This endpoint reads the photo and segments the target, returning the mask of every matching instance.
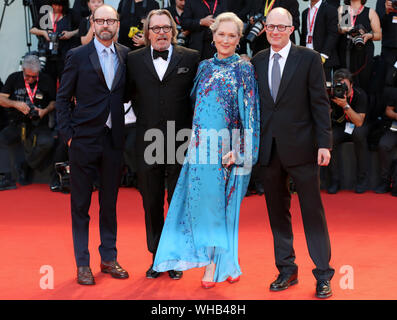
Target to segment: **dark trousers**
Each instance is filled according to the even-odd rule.
[[[280,160],[275,142],[273,142],[271,158],[268,166],[264,167],[264,184],[265,194],[269,218],[274,240],[274,248],[276,265],[280,273],[287,274],[291,274],[297,272],[298,268],[295,262],[295,254],[293,246],[293,237],[290,208],[291,204],[291,197],[287,183],[289,175],[293,178],[299,199],[302,217],[306,239],[310,256],[316,267],[312,272],[317,280],[330,280],[334,273],[334,269],[330,268],[329,262],[331,257],[331,252],[329,235],[324,211],[320,194],[320,189],[319,168],[317,164],[313,163],[291,167],[285,167]]]
[[[335,182],[339,182],[339,170],[337,153],[338,147],[341,143],[346,142],[352,141],[354,143],[355,153],[357,161],[357,178],[360,182],[364,181],[369,178],[369,157],[370,157],[367,140],[368,133],[369,129],[367,125],[364,125],[360,127],[355,127],[352,134],[344,133],[345,127],[341,127],[337,126],[332,128],[333,136],[333,148],[331,152],[331,159],[329,167],[331,177],[331,181]]]
[[[379,151],[380,169],[381,178],[383,182],[390,183],[391,178],[391,174],[390,169],[391,171],[392,157],[392,152],[393,148],[397,146],[397,132],[392,132],[394,131],[389,130],[382,136],[379,142],[378,149]],[[397,179],[395,176],[394,179]],[[396,181],[393,182],[396,183]]]
[[[143,199],[143,205],[145,213],[145,219],[148,251],[153,254],[153,260],[156,253],[164,223],[164,209],[165,187],[165,180],[167,183],[167,202],[170,204],[172,197],[179,175],[181,168],[181,164],[146,165],[142,163],[143,159],[140,160],[138,168],[138,187]]]
[[[116,238],[117,233],[116,204],[121,177],[122,159],[122,149],[115,149],[112,144],[111,131],[105,129],[103,135],[89,140],[85,138],[77,138],[73,139],[69,150],[69,158],[71,173],[71,202],[72,226],[74,249],[77,267],[90,265],[90,256],[88,248],[89,226],[90,217],[88,213],[90,207],[93,185],[98,173],[100,182],[99,193],[99,203],[100,207],[99,216],[100,237],[101,241],[99,250],[102,261],[112,261],[117,259]]]

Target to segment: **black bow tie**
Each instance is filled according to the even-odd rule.
[[[160,57],[166,61],[167,61],[169,52],[169,50],[160,51],[156,50],[153,50],[153,58],[154,60]]]

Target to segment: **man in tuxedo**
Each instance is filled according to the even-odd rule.
[[[122,279],[128,278],[128,273],[117,263],[116,235],[117,231],[116,210],[117,195],[121,177],[122,159],[124,140],[124,110],[123,103],[126,71],[125,62],[129,49],[112,41],[119,28],[118,12],[110,6],[104,5],[96,10],[93,17],[95,33],[95,39],[88,44],[69,51],[56,102],[56,107],[60,133],[64,140],[69,145],[69,157],[71,173],[71,205],[74,248],[77,267],[77,280],[79,284],[90,285],[95,283],[90,267],[90,255],[88,249],[89,222],[90,218],[88,213],[91,199],[93,184],[98,172],[100,177],[99,196],[100,211],[99,215],[101,243],[99,250],[101,257],[101,272],[110,273],[112,277]],[[73,110],[71,104],[74,96],[76,104]]]
[[[131,99],[137,119],[136,125],[137,129],[136,145],[137,161],[138,187],[142,196],[145,213],[145,218],[148,250],[152,253],[154,259],[164,223],[164,211],[165,179],[167,182],[167,201],[170,203],[177,181],[183,160],[178,161],[176,152],[183,141],[176,141],[175,136],[181,129],[191,129],[193,111],[190,102],[190,94],[199,61],[199,52],[176,45],[176,24],[168,10],[154,10],[149,13],[144,27],[146,47],[129,53],[127,63],[128,92],[132,93]],[[157,278],[160,274],[152,269],[152,264],[146,274],[146,278]],[[169,275],[173,280],[182,278],[182,272],[170,270]],[[159,145],[153,157],[150,149],[152,143]],[[154,142],[151,141],[151,132],[159,133]]]
[[[339,37],[338,28],[338,18],[337,9],[333,6],[329,4],[324,0],[311,0],[309,7],[302,12],[302,30],[300,40],[300,45],[313,49],[320,53],[322,58],[324,70],[327,81],[331,81],[331,70],[339,65],[339,60],[337,52],[337,46]]]
[[[277,291],[286,289],[297,282],[298,267],[295,263],[290,208],[291,196],[287,187],[288,176],[292,177],[295,183],[299,199],[306,238],[310,255],[316,267],[312,272],[317,280],[316,297],[326,298],[332,295],[330,280],[335,272],[329,265],[331,255],[330,243],[324,211],[320,195],[319,166],[325,166],[329,164],[332,141],[329,100],[326,92],[324,72],[322,68],[320,55],[314,51],[293,45],[289,38],[294,29],[291,15],[285,8],[276,8],[269,13],[266,23],[266,34],[271,47],[257,54],[252,61],[257,73],[261,104],[261,128],[259,160],[264,169],[264,188],[269,217],[274,239],[276,265],[280,273],[278,277],[270,286],[270,290]]]

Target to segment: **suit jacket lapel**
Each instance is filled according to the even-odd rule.
[[[144,62],[150,71],[156,79],[160,80],[157,73],[153,63],[153,60],[151,52],[151,48],[149,45],[144,51],[143,56],[144,54]]]
[[[91,41],[89,45],[90,47],[90,51],[89,58],[93,66],[99,77],[102,81],[107,88],[107,86],[106,82],[102,69],[97,52],[95,46],[94,41]]]
[[[173,51],[170,62],[167,69],[165,75],[164,73],[163,82],[169,76],[178,64],[182,57],[181,58],[181,54],[177,46],[173,46]]]
[[[279,89],[275,103],[277,104],[280,99],[280,98],[284,93],[288,86],[295,72],[295,70],[299,63],[299,55],[297,54],[297,50],[296,46],[292,43],[290,51],[287,58],[286,64],[285,64],[281,80]]]
[[[114,79],[112,83],[112,90],[114,89],[117,84],[120,80],[124,72],[125,65],[124,60],[120,53],[119,45],[116,43],[114,43],[117,56],[118,56],[118,67],[115,74]]]

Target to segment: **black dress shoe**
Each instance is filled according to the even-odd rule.
[[[170,270],[168,272],[170,278],[176,280],[178,280],[182,278],[183,274],[183,272],[182,271]]]
[[[89,266],[81,266],[83,267],[78,267],[77,272],[77,280],[78,284],[85,285],[95,285],[95,281],[93,275]]]
[[[365,179],[359,179],[359,180],[355,188],[355,193],[361,194],[366,192],[368,190],[368,186],[369,184],[368,179],[364,178]]]
[[[276,280],[272,283],[271,282],[270,289],[272,291],[281,291],[286,289],[290,286],[298,283],[297,274],[298,273],[293,273],[295,274],[279,274],[279,275]]]
[[[129,276],[128,272],[121,267],[117,261],[111,261],[109,262],[101,262],[100,268],[102,273],[108,273],[114,278],[121,279],[125,279],[129,278]]]
[[[338,192],[339,188],[339,183],[337,182],[332,182],[328,188],[327,189],[327,193],[330,194],[336,194]]]
[[[376,188],[374,191],[375,193],[380,194],[388,193],[391,190],[390,181],[382,181]]]
[[[12,179],[10,178],[11,174],[9,174],[9,176],[6,174],[2,174],[4,175],[0,175],[0,191],[7,190],[16,189],[17,187],[14,181],[10,180]]]
[[[328,298],[332,296],[332,291],[331,287],[330,282],[329,280],[319,280],[317,281],[316,290],[316,296],[317,298],[321,298],[323,299]]]
[[[259,195],[263,195],[265,193],[263,184],[258,182],[256,182],[255,185],[256,193]]]
[[[146,278],[150,279],[154,279],[159,277],[161,274],[161,273],[154,270],[153,271],[153,266],[152,264],[148,270],[147,270],[146,274]]]

